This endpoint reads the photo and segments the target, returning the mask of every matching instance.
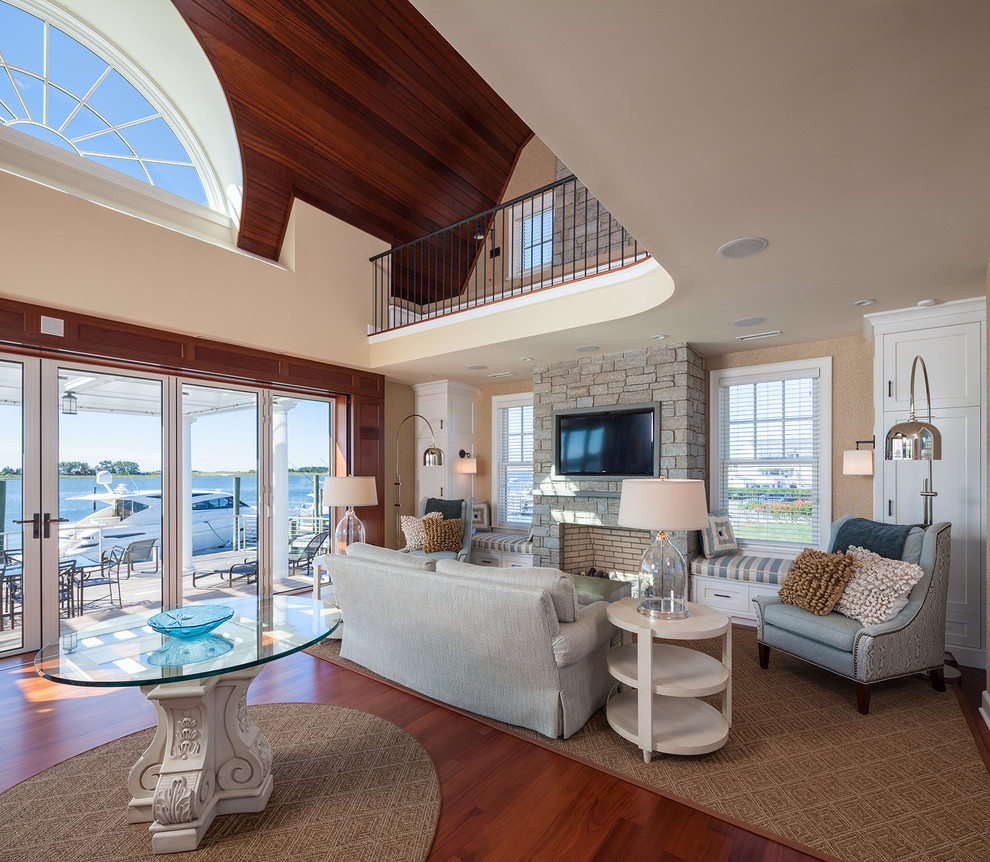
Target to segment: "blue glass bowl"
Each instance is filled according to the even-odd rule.
[[[169,640],[161,647],[148,655],[147,661],[150,665],[158,667],[177,667],[215,658],[229,652],[234,646],[234,642],[219,634],[204,635],[197,639]]]
[[[234,612],[231,607],[222,605],[200,606],[193,605],[162,612],[149,618],[148,622],[153,631],[179,638],[190,639],[207,633],[232,617]]]

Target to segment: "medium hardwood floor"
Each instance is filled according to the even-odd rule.
[[[377,714],[401,727],[418,739],[432,757],[441,783],[442,810],[429,862],[561,860],[568,862],[605,862],[609,860],[654,860],[666,862],[790,862],[826,858],[718,817],[601,771],[425,699],[337,665],[300,653],[275,662],[264,669],[251,688],[252,703],[304,701],[336,704]],[[37,677],[32,665],[11,659],[0,663],[0,790],[82,751],[153,724],[153,709],[138,689],[91,689],[54,684]]]

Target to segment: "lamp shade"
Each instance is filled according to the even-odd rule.
[[[423,466],[443,466],[444,462],[444,453],[439,447],[431,446],[424,451],[423,460]]]
[[[941,460],[941,435],[939,430],[929,422],[917,421],[912,414],[911,420],[895,424],[888,432],[885,439],[885,460]]]
[[[325,508],[337,506],[347,506],[356,507],[377,505],[378,500],[376,486],[374,477],[352,476],[343,477],[327,477],[324,483],[323,503]]]
[[[460,461],[461,466],[460,468],[462,473],[469,474],[477,474],[477,458],[465,458]]]
[[[618,522],[619,526],[652,530],[680,531],[706,528],[708,514],[704,483],[699,479],[627,479],[622,481]]]
[[[869,450],[857,450],[845,450],[843,453],[843,475],[873,475],[873,452]]]

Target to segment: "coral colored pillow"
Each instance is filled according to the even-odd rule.
[[[865,625],[873,625],[890,620],[907,605],[909,592],[925,573],[918,564],[883,557],[862,547],[850,546],[847,552],[854,560],[849,581],[835,607],[836,611],[846,616],[860,620]]]
[[[852,566],[854,561],[852,555],[842,552],[828,553],[806,548],[796,558],[782,584],[779,593],[781,601],[797,606],[818,615],[826,615],[832,611],[840,597],[849,579]]]
[[[423,525],[425,533],[423,551],[427,553],[452,552],[456,553],[462,550],[463,519],[458,518],[454,519],[424,519]]]

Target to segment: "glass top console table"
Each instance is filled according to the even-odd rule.
[[[189,640],[155,632],[148,623],[151,612],[125,614],[65,635],[44,647],[36,656],[35,667],[40,676],[63,684],[104,687],[139,686],[155,707],[158,724],[154,740],[130,771],[127,784],[131,795],[127,815],[128,823],[150,822],[154,853],[193,851],[217,814],[263,811],[273,788],[270,743],[250,718],[247,709],[247,688],[266,663],[299,651],[325,638],[340,625],[341,615],[336,605],[303,595],[231,598],[195,603],[206,608],[223,604],[233,609],[233,615],[208,633]]]

